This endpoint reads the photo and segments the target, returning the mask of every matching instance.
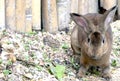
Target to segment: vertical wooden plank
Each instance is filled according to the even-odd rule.
[[[26,20],[25,31],[27,32],[31,32],[32,30],[32,7],[31,9],[32,5],[32,0],[26,0]]]
[[[111,8],[116,5],[116,1],[118,0],[103,0],[103,8],[107,10]]]
[[[100,7],[103,7],[103,2],[104,4],[103,0],[100,0]]]
[[[0,0],[0,29],[4,29],[5,27],[5,1],[4,0]]]
[[[71,0],[71,13],[78,13],[78,0]]]
[[[32,16],[31,15],[27,15],[26,20],[26,26],[25,24],[26,28],[25,26],[25,32],[31,32],[32,30],[32,17],[31,19]]]
[[[87,14],[89,10],[89,6],[87,5],[89,5],[88,1],[90,0],[79,0],[78,4],[79,8],[78,7],[79,12],[78,10],[79,14],[85,15],[83,14]]]
[[[6,27],[8,27],[14,30],[16,30],[15,23],[15,0],[4,0],[6,1],[5,5],[6,3]]]
[[[89,13],[98,13],[98,0],[90,0],[88,1],[89,3]],[[92,6],[91,4],[92,2]]]
[[[49,9],[48,13],[50,17],[49,20],[51,28],[50,27],[50,32],[54,32],[53,33],[57,31],[58,31],[58,26],[57,15],[57,11],[56,0],[48,0],[48,8],[49,8],[48,11]],[[49,7],[50,5],[52,7]],[[50,13],[51,13],[51,14],[50,15]]]
[[[25,32],[25,4],[26,0],[16,0],[16,28],[17,26],[16,30],[21,32]]]
[[[118,19],[120,19],[120,0],[118,0]]]
[[[32,20],[33,30],[41,30],[41,0],[32,0]]]
[[[79,0],[78,4],[79,2],[78,6],[79,4],[79,13],[83,15],[87,14],[88,13],[97,13],[98,11],[98,0]]]
[[[56,33],[58,30],[57,16],[56,4],[56,0],[51,0],[53,1],[49,0],[42,0],[42,15],[43,19],[42,17],[43,21],[43,27],[45,31],[52,33]]]
[[[48,0],[42,0],[42,19],[43,27],[44,31],[50,31],[50,29],[49,24],[50,26],[49,19],[49,15],[48,17],[49,13],[48,15],[48,8],[49,10],[48,5]]]
[[[70,16],[69,17],[70,11],[70,4],[71,0],[59,0],[57,3],[58,19],[59,30],[63,30],[66,31],[66,30],[69,26]]]

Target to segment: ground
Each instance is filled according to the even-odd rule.
[[[97,71],[93,71],[93,73],[88,72],[86,76],[80,80],[76,78],[76,73],[79,68],[79,64],[75,63],[73,58],[72,55],[72,50],[70,44],[70,36],[71,30],[73,27],[74,23],[73,23],[71,24],[70,25],[70,30],[67,34],[64,32],[59,32],[56,34],[51,34],[47,32],[37,32],[39,33],[34,32],[24,33],[20,33],[13,31],[9,29],[3,30],[1,30],[0,35],[1,40],[0,43],[1,44],[0,49],[0,81],[104,81],[104,79],[100,77],[99,72]],[[110,60],[111,62],[111,67],[112,81],[119,81],[120,77],[120,58],[119,60],[120,54],[119,55],[120,51],[120,21],[117,21],[111,24],[113,31],[113,35],[114,39],[113,48]]]

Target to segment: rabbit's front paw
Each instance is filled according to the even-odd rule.
[[[83,74],[80,70],[77,74],[77,78],[81,78],[84,77],[84,72]]]
[[[83,78],[87,70],[88,69],[83,66],[81,66],[78,73],[77,74],[77,78]]]
[[[111,74],[109,73],[105,74],[102,74],[102,77],[107,81],[111,81],[112,79]]]

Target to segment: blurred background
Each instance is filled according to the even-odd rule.
[[[0,29],[10,28],[10,29],[21,32],[29,32],[33,30],[38,31],[46,31],[51,33],[55,33],[58,31],[65,30],[69,29],[69,23],[71,22],[69,13],[78,13],[83,15],[89,13],[100,13],[102,14],[107,10],[118,4],[118,9],[116,14],[117,18],[118,19],[119,19],[120,11],[120,0],[0,0]]]

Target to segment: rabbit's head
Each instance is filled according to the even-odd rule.
[[[99,14],[93,14],[81,15],[74,13],[69,14],[71,15],[71,17],[76,24],[77,24],[78,30],[78,40],[80,44],[82,55],[83,53],[85,54],[91,58],[94,59],[99,59],[108,52],[111,51],[112,43],[112,33],[111,29],[110,24],[113,20],[116,9],[116,7],[113,7],[113,8],[105,12],[103,15]]]

